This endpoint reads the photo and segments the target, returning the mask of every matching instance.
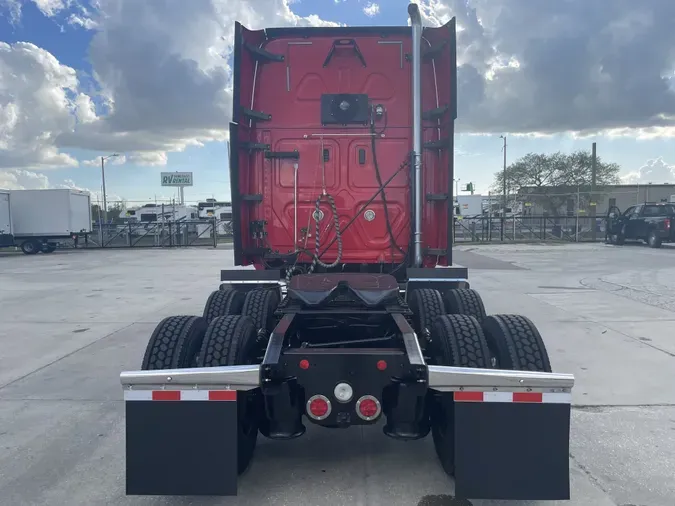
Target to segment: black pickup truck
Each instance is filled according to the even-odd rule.
[[[650,247],[658,248],[665,242],[675,242],[675,204],[663,203],[645,203],[627,208],[623,213],[609,211],[607,223],[607,238],[609,243],[618,245],[622,244],[627,240],[644,240]]]

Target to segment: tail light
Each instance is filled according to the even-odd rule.
[[[330,402],[328,398],[322,395],[313,395],[307,402],[307,412],[310,417],[316,420],[322,420],[326,418],[330,415],[332,407]]]
[[[671,225],[671,221],[670,218],[666,218],[664,221],[664,225],[666,230],[670,230]]]
[[[374,396],[366,395],[359,398],[356,404],[356,411],[359,417],[366,421],[370,421],[374,420],[379,417],[381,410],[381,405],[379,401]]]

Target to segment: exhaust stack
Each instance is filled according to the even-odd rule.
[[[412,64],[413,122],[413,157],[414,179],[414,267],[421,267],[423,262],[422,249],[422,154],[421,101],[421,48],[422,26],[421,15],[417,4],[409,4],[408,11],[412,26]]]

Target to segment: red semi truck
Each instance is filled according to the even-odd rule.
[[[522,315],[487,315],[480,295],[469,286],[467,269],[452,265],[453,139],[457,109],[455,20],[436,28],[423,28],[417,5],[408,6],[412,26],[388,27],[274,28],[252,31],[235,24],[233,119],[229,130],[235,265],[246,269],[222,269],[220,287],[209,296],[202,315],[166,317],[150,337],[140,370],[121,372],[126,408],[126,493],[162,495],[236,495],[238,475],[250,466],[259,436],[281,441],[302,437],[309,423],[329,429],[381,423],[384,435],[401,441],[431,437],[441,466],[454,481],[456,498],[568,500],[569,496],[569,431],[573,375],[553,373],[545,346],[535,324]]]

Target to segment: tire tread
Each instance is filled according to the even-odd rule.
[[[206,322],[202,317],[194,316],[170,316],[161,321],[154,330],[146,348],[142,363],[142,370],[153,370],[179,368],[187,366],[186,348],[191,345],[191,340],[195,338],[194,332],[204,332],[206,328]]]
[[[521,315],[489,315],[482,324],[488,341],[497,352],[500,362],[501,368],[513,370],[524,370],[546,372],[551,372],[550,360],[542,338],[534,323],[526,317]]]

